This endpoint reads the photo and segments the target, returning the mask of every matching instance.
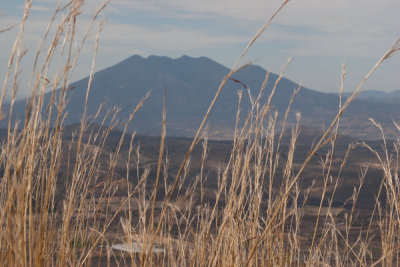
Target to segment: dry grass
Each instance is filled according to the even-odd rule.
[[[144,98],[132,112],[130,118],[122,124],[116,121],[118,110],[110,110],[106,115],[111,118],[111,126],[90,132],[85,112],[79,128],[69,143],[62,140],[66,101],[71,75],[82,48],[94,27],[98,25],[95,45],[93,49],[93,66],[102,25],[97,19],[106,4],[99,9],[83,36],[77,36],[76,23],[84,1],[72,0],[54,12],[37,53],[32,72],[31,97],[27,104],[25,120],[18,125],[11,125],[12,112],[18,87],[19,64],[25,53],[22,48],[24,29],[32,2],[27,1],[19,32],[12,50],[0,103],[2,119],[8,119],[9,124],[6,141],[1,145],[0,161],[2,176],[0,188],[0,262],[5,266],[99,266],[128,264],[144,266],[162,265],[169,266],[378,266],[399,266],[400,208],[398,166],[400,142],[392,144],[398,154],[389,156],[386,142],[383,155],[364,144],[378,158],[383,174],[379,194],[386,196],[387,202],[381,203],[378,199],[366,227],[357,227],[357,200],[368,166],[361,171],[359,184],[355,185],[350,209],[332,207],[333,196],[340,180],[340,171],[346,163],[349,153],[342,159],[338,176],[332,177],[333,162],[340,118],[370,76],[379,65],[399,49],[399,41],[379,60],[348,99],[338,107],[338,114],[295,172],[293,162],[301,117],[297,114],[298,122],[289,129],[286,119],[290,111],[289,104],[280,132],[276,135],[277,114],[271,110],[274,92],[287,67],[282,72],[266,102],[263,102],[264,89],[269,80],[267,75],[258,96],[252,97],[250,111],[240,111],[242,94],[239,94],[237,121],[229,162],[219,169],[218,186],[212,203],[206,198],[210,193],[204,185],[207,177],[203,170],[208,155],[207,136],[203,128],[218,96],[231,76],[245,66],[239,66],[242,57],[279,12],[289,1],[283,3],[249,43],[228,75],[223,79],[209,108],[173,180],[168,179],[168,158],[164,152],[166,114],[164,109],[158,162],[155,182],[150,179],[150,170],[145,166],[133,174],[129,171],[132,166],[142,166],[139,148],[133,145],[134,135],[127,132],[129,122],[145,102]],[[299,184],[303,172],[312,158],[322,147],[329,147],[328,152],[321,160],[322,185],[320,206],[316,207],[306,206],[308,194],[312,189],[301,191]],[[190,168],[191,153],[200,142],[203,146],[200,171],[188,186],[185,182]],[[105,161],[102,149],[111,130],[116,127],[123,127],[122,139]],[[117,241],[132,247],[133,242],[141,246],[141,252],[119,252],[110,248]],[[122,159],[126,167],[126,176],[117,180],[115,170]],[[281,142],[286,131],[291,131],[291,140],[287,151],[282,151]],[[126,158],[119,155],[124,138],[130,140],[130,149]],[[9,111],[5,112],[3,102],[8,89],[13,95]],[[49,86],[53,92],[50,106],[44,106],[44,95]],[[55,77],[48,77],[49,67],[58,66]],[[314,214],[312,223],[303,224],[303,218]],[[60,169],[63,164],[68,171],[65,176],[59,177]],[[93,67],[87,89],[86,105],[93,75]],[[327,198],[327,185],[333,185],[332,194]],[[153,248],[162,246],[163,253],[153,253]],[[62,194],[58,191],[60,183],[67,189]],[[121,188],[126,192],[124,196],[116,195]],[[81,40],[80,46],[74,47],[75,40]],[[239,127],[239,120],[244,116],[244,124]],[[294,93],[290,104],[294,101],[299,88]],[[342,85],[346,76],[343,66]],[[136,183],[132,183],[132,175],[136,176]],[[287,153],[285,160],[281,156],[283,152]],[[83,141],[84,136],[89,136],[88,141]],[[165,196],[159,201],[158,194]]]

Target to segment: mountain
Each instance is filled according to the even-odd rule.
[[[117,118],[126,119],[139,101],[149,90],[152,94],[143,107],[136,115],[133,121],[131,130],[135,130],[140,134],[159,135],[161,130],[162,101],[164,88],[167,88],[166,104],[167,108],[167,135],[174,136],[193,136],[203,117],[223,77],[229,73],[229,69],[222,65],[206,57],[194,58],[185,56],[175,59],[166,57],[150,56],[146,58],[135,55],[115,65],[95,73],[88,103],[88,115],[95,114],[100,104],[106,99],[105,109],[116,106],[122,108]],[[384,124],[388,131],[388,135],[393,135],[392,119],[400,120],[400,111],[396,103],[379,103],[361,99],[355,101],[343,117],[341,130],[343,134],[364,138],[380,138],[376,129],[367,119],[371,117]],[[294,122],[294,110],[302,113],[302,124],[320,129],[329,124],[337,112],[339,101],[338,96],[302,88],[293,105],[290,120]],[[210,138],[225,139],[231,138],[234,127],[238,100],[237,92],[244,88],[239,83],[229,80],[213,110],[209,122],[209,128]],[[69,101],[65,123],[70,125],[79,121],[83,112],[88,77],[72,84],[67,96]],[[259,66],[251,65],[234,74],[233,78],[246,85],[255,96],[264,81],[267,72]],[[284,77],[280,82],[272,101],[273,107],[282,116],[287,108],[291,95],[298,85]],[[272,88],[278,76],[270,72],[269,80],[261,103],[265,103]],[[15,103],[15,118],[23,118],[26,100]],[[249,102],[246,91],[244,90],[242,108],[242,119],[247,113]],[[51,96],[47,94],[45,98],[48,103]],[[102,112],[99,121],[106,111]]]

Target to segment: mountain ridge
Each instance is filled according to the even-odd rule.
[[[96,114],[99,105],[106,99],[106,108],[117,106],[121,108],[118,118],[122,120],[127,118],[130,112],[147,92],[151,90],[151,95],[143,107],[136,115],[130,129],[141,134],[158,135],[161,130],[162,101],[164,88],[167,87],[167,134],[174,136],[193,136],[205,113],[223,77],[229,73],[229,69],[222,65],[206,57],[195,58],[184,56],[174,59],[168,57],[152,56],[145,58],[138,55],[134,55],[118,63],[95,73],[88,101],[88,115]],[[371,128],[368,117],[374,117],[386,126],[392,122],[392,118],[399,119],[400,112],[395,109],[396,104],[376,103],[371,107],[370,101],[356,100],[345,113],[341,130],[343,134],[371,139],[375,134]],[[289,119],[292,123],[295,119],[294,113],[298,111],[302,113],[302,124],[317,128],[321,128],[332,120],[337,112],[339,104],[339,96],[332,94],[319,92],[304,87],[296,97]],[[244,90],[241,117],[245,116],[250,105],[245,87],[233,81],[228,81],[219,98],[213,110],[209,121],[210,137],[218,139],[228,139],[232,138],[238,102],[237,90]],[[65,121],[68,125],[79,122],[82,115],[88,77],[70,84],[76,89],[68,91],[69,103],[67,109],[68,115]],[[251,65],[236,73],[233,77],[248,87],[253,96],[257,95],[268,71],[256,65]],[[298,87],[297,83],[282,77],[272,101],[273,109],[283,116],[293,91]],[[268,82],[261,103],[265,103],[279,75],[270,72]],[[15,113],[19,118],[23,118],[26,100],[22,100],[15,103]],[[49,102],[50,96],[49,92],[45,97],[45,102]],[[357,119],[360,123],[353,125]]]

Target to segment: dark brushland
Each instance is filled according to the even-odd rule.
[[[360,171],[368,166],[370,166],[356,204],[360,208],[369,210],[373,209],[381,181],[382,171],[377,159],[370,151],[361,145],[360,140],[347,136],[339,135],[336,142],[332,166],[332,181],[328,184],[327,195],[331,195],[338,175],[340,166],[350,145],[354,145],[350,152],[349,157],[339,176],[339,180],[333,201],[333,206],[350,208],[353,203],[349,202],[355,186],[360,185]],[[212,203],[215,197],[214,193],[217,189],[218,173],[227,165],[233,146],[233,141],[228,141],[208,140],[208,155],[205,162],[204,171],[206,179],[205,187],[208,192],[206,200]],[[312,159],[303,174],[300,181],[301,190],[306,190],[314,183],[307,204],[313,206],[319,206],[324,181],[322,164],[329,146],[325,146]],[[139,172],[145,167],[150,168],[149,184],[151,185],[155,182],[160,140],[160,136],[135,135],[132,145],[136,148],[140,146],[141,162]],[[165,143],[168,160],[168,176],[170,180],[175,177],[184,156],[191,143],[192,138],[176,137],[167,137]],[[308,127],[300,127],[296,145],[293,172],[296,173],[308,154],[314,142],[321,137],[322,132]],[[126,189],[124,177],[127,171],[125,164],[130,146],[130,135],[127,135],[122,144],[119,158],[113,180],[121,183],[118,195],[126,195]],[[122,135],[121,131],[115,129],[111,130],[105,143],[101,145],[95,143],[103,154],[104,166],[108,166],[108,156],[115,152]],[[201,142],[192,153],[190,167],[184,187],[192,184],[196,176],[200,172],[202,148]],[[289,148],[291,136],[289,130],[284,134],[280,147],[279,155],[280,164],[274,183],[278,187],[282,182],[282,173]],[[73,153],[67,153],[74,133],[78,132],[80,125],[76,124],[64,128],[63,139],[66,143],[64,156],[72,155],[70,161],[74,161]],[[106,132],[108,128],[94,124],[89,127],[83,138],[83,142],[87,144],[91,134],[98,132]],[[382,154],[382,140],[367,141],[368,146]],[[131,179],[132,184],[138,183],[136,174],[138,170],[135,166],[131,166]],[[66,177],[68,170],[66,163],[62,164],[60,177]],[[61,194],[63,194],[64,181],[60,179],[58,187]],[[390,145],[387,150],[389,154],[396,153]],[[279,133],[274,139],[279,140]],[[108,174],[105,169],[103,174]],[[161,193],[160,200],[164,197]],[[324,207],[329,203],[324,202]],[[105,175],[100,179],[106,179]]]
[[[139,134],[152,135],[160,135],[163,88],[167,87],[167,136],[193,136],[205,113],[223,77],[228,74],[229,69],[206,57],[194,58],[185,56],[175,59],[166,57],[150,56],[146,58],[139,56],[133,56],[115,65],[95,73],[92,87],[89,95],[88,110],[89,116],[93,116],[102,102],[106,101],[104,111],[97,122],[102,118],[108,108],[117,106],[121,108],[118,118],[122,120],[126,119],[139,101],[150,91],[151,95],[143,107],[134,118],[130,131],[136,130]],[[380,139],[378,131],[368,119],[372,118],[383,124],[388,137],[394,137],[394,129],[391,121],[400,119],[400,110],[396,101],[377,101],[363,98],[353,102],[342,118],[340,132],[347,135],[364,139]],[[302,88],[295,100],[289,120],[294,121],[294,112],[299,111],[302,115],[301,124],[319,129],[327,126],[336,114],[339,106],[339,96]],[[248,96],[242,85],[230,80],[225,87],[212,112],[209,122],[209,136],[213,139],[231,139],[233,132],[238,100],[238,90],[243,90],[242,117],[246,116],[249,105]],[[88,78],[86,78],[71,84],[67,97],[69,101],[65,124],[71,124],[79,122],[82,115]],[[266,71],[258,66],[250,65],[233,76],[251,89],[253,97],[257,95],[266,75]],[[274,108],[282,117],[287,107],[292,93],[299,85],[294,82],[284,78],[280,82],[272,102]],[[16,103],[14,110],[14,117],[20,119],[24,117],[26,100],[21,100]],[[278,76],[270,72],[269,80],[261,103],[265,103],[270,92]],[[51,96],[49,92],[45,97],[47,104]]]
[[[358,209],[353,222],[356,230],[352,230],[349,235],[352,240],[357,238],[357,227],[368,227],[368,223],[375,205],[382,178],[382,169],[377,159],[364,147],[358,145],[351,150],[349,158],[339,174],[339,170],[349,145],[357,143],[358,139],[340,135],[337,140],[335,152],[332,163],[331,179],[326,186],[326,194],[322,204],[322,218],[332,199],[331,211],[339,214],[336,218],[339,231],[345,231],[346,216],[350,213],[354,206]],[[227,198],[216,199],[220,172],[224,169],[229,159],[233,145],[232,141],[210,141],[208,143],[208,154],[203,167],[204,178],[203,185],[204,189],[197,188],[188,200],[185,194],[200,173],[202,152],[202,142],[196,147],[191,156],[190,167],[187,172],[186,179],[173,199],[174,203],[178,203],[182,209],[194,209],[200,205],[211,205],[218,204],[219,209],[223,209],[227,204]],[[133,157],[131,166],[129,170],[129,181],[125,178],[127,170],[125,164],[130,146],[130,136],[128,135],[122,145],[112,179],[113,183],[118,185],[118,189],[112,199],[112,207],[118,207],[126,194],[129,185],[137,185],[140,177],[135,173],[143,173],[146,168],[151,170],[146,184],[150,191],[155,186],[158,152],[161,137],[154,136],[136,135],[133,140],[133,146],[135,150],[140,147],[140,164],[136,167],[137,156]],[[312,233],[314,229],[325,181],[324,177],[326,170],[321,166],[328,147],[324,147],[310,161],[299,182],[300,196],[298,200],[298,205],[304,205],[301,226],[304,244],[309,244]],[[186,152],[191,142],[191,138],[175,137],[167,137],[165,141],[168,161],[168,172],[163,174],[162,180],[172,181],[176,175]],[[319,138],[322,133],[312,128],[301,127],[298,136],[294,158],[293,173],[297,172],[308,154],[313,142]],[[99,146],[102,156],[97,183],[101,183],[107,181],[109,158],[115,151],[123,132],[116,130],[112,130],[104,144]],[[280,147],[279,166],[275,176],[274,191],[278,192],[282,182],[282,173],[288,154],[290,137],[289,130],[284,136]],[[74,142],[70,143],[73,133],[79,131],[79,125],[72,125],[65,128],[63,137],[65,158],[70,147],[74,147]],[[120,214],[109,228],[110,240],[119,240],[121,234],[119,218],[124,216]],[[57,186],[57,207],[61,210],[62,203],[65,192],[65,179],[59,179]],[[107,127],[91,125],[83,137],[84,144],[88,141],[91,133],[108,131]],[[369,168],[357,198],[353,203],[352,194],[360,185],[360,178],[362,171],[368,166]],[[60,168],[60,177],[67,177],[72,170],[72,166],[68,169],[66,157]],[[158,191],[157,200],[158,205],[162,204],[165,198],[164,182],[162,182]],[[368,141],[368,145],[382,154],[382,141]],[[140,212],[137,208],[133,208],[132,213],[135,222],[140,216]],[[379,238],[375,237],[371,243],[375,249],[379,249]],[[268,206],[268,197],[262,200],[262,207],[265,211]],[[378,234],[378,227],[374,222],[371,233]],[[385,193],[380,196],[381,205],[385,205]],[[72,150],[70,161],[75,161],[74,148]],[[174,222],[171,227],[177,230],[180,226]],[[304,195],[310,189],[306,202]],[[389,147],[389,153],[394,154],[393,148]]]

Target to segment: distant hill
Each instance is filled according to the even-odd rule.
[[[361,91],[358,97],[358,99],[381,102],[395,102],[400,103],[400,88],[399,90],[395,90],[391,92],[387,92],[375,90],[369,90]],[[351,95],[351,92],[346,92],[345,94],[344,92],[344,97],[347,97]]]
[[[95,73],[88,104],[88,115],[94,115],[101,103],[106,100],[106,107],[120,106],[119,120],[127,118],[129,113],[147,92],[151,90],[151,95],[147,102],[134,118],[131,130],[135,130],[140,134],[159,135],[161,130],[162,97],[165,86],[167,90],[167,135],[174,136],[193,136],[215,93],[222,78],[230,71],[226,67],[206,57],[194,58],[185,56],[175,59],[166,57],[152,56],[145,58],[135,55],[115,65]],[[356,137],[373,139],[378,138],[376,129],[367,119],[371,117],[384,124],[388,131],[388,136],[393,136],[395,131],[390,127],[392,119],[400,120],[400,112],[397,103],[381,103],[360,99],[354,102],[344,116],[341,129],[342,133]],[[339,104],[339,99],[337,95],[319,92],[302,87],[291,110],[302,112],[302,124],[320,129],[328,124],[335,115]],[[241,85],[232,81],[228,81],[211,115],[209,123],[210,138],[221,139],[228,139],[232,137],[238,100],[237,91],[244,89]],[[68,92],[69,101],[65,123],[70,125],[79,121],[82,115],[88,77],[71,84],[75,89]],[[257,94],[267,72],[259,66],[251,65],[233,76],[251,89],[253,95]],[[280,115],[284,114],[292,94],[299,85],[285,78],[280,81],[276,94],[273,99],[273,109],[278,111]],[[269,93],[278,76],[271,73],[264,96],[261,102],[265,104]],[[14,110],[17,118],[23,118],[26,100],[22,100],[16,103]],[[244,97],[242,108],[242,117],[246,116],[249,105],[248,97]],[[50,100],[50,94],[46,94],[46,101]],[[294,120],[293,111],[289,120]]]

